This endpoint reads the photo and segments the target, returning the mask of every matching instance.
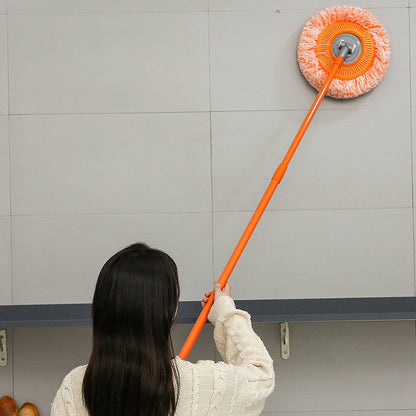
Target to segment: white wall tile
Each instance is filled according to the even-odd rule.
[[[402,409],[416,409],[416,399],[414,389],[416,382],[416,345],[413,322],[354,322],[350,323],[290,323],[290,357],[287,361],[280,358],[280,342],[278,325],[274,325],[274,329],[264,324],[255,324],[254,329],[264,342],[274,361],[276,373],[276,389],[266,402],[266,411],[277,412],[301,411],[308,416],[329,416],[323,411],[338,410],[345,410],[348,416],[380,415],[363,411]],[[347,412],[354,410],[364,412],[356,414]],[[313,411],[324,412],[314,415]]]
[[[0,0],[0,14],[7,14],[8,9],[7,4],[7,0]]]
[[[414,207],[413,212],[414,228],[413,232],[415,236],[416,233],[416,212]],[[416,296],[416,269],[415,272],[414,289],[414,296]],[[416,323],[415,325],[415,338],[416,336]],[[415,248],[415,258],[416,256],[416,246]]]
[[[321,9],[339,5],[341,4],[339,0],[264,0],[210,0],[209,6],[211,11],[244,10],[294,10],[298,9],[302,10]],[[355,6],[363,8],[396,7],[404,7],[408,6],[408,0],[363,0],[359,1],[349,1],[348,6]]]
[[[62,0],[11,0],[9,3],[9,13],[89,13],[128,12],[159,12],[175,11],[173,12],[206,11],[208,8],[208,0],[154,0],[150,1],[146,0],[71,0],[70,2]]]
[[[313,15],[310,10],[266,12],[233,12],[213,13],[210,18],[211,54],[211,84],[212,108],[217,111],[250,110],[303,109],[310,107],[316,94],[315,90],[311,88],[299,70],[296,57],[298,40],[302,28]],[[404,8],[382,8],[371,10],[382,22],[390,38],[392,53],[390,68],[380,85],[373,91],[356,99],[348,100],[325,99],[322,108],[359,108],[371,106],[373,108],[401,108],[409,106],[409,37],[408,10]]]
[[[7,17],[4,15],[0,15],[0,114],[8,114],[9,110],[8,93],[8,52],[7,21]],[[1,14],[2,7],[0,3],[0,12]]]
[[[211,211],[210,127],[208,113],[190,113],[184,114],[34,116],[15,116],[11,118],[12,184],[12,214],[124,213],[145,212]]]
[[[7,352],[8,364],[4,367],[0,367],[0,397],[4,396],[8,396],[13,397],[13,330],[9,329],[6,333],[7,341]]]
[[[416,107],[416,49],[416,11],[414,8],[410,8],[409,12],[410,16],[410,47],[411,69],[411,85],[412,103],[412,107]],[[415,1],[415,7],[416,5],[416,0]]]
[[[0,215],[10,215],[10,185],[9,162],[9,137],[8,116],[0,116]]]
[[[413,210],[414,224],[414,233],[416,233],[416,216],[415,209]],[[416,271],[415,269],[415,274],[414,287],[414,291],[413,295],[416,296]],[[415,327],[415,337],[416,335],[416,325]],[[415,251],[415,255],[416,257],[416,253]]]
[[[14,387],[15,399],[19,406],[26,402],[34,403],[38,408],[40,415],[49,415],[51,410],[51,404],[66,374],[74,368],[87,363],[91,352],[91,327],[83,328],[38,328],[16,329],[14,337],[15,349],[14,372]]]
[[[0,295],[0,305],[6,305],[12,303],[11,291],[11,253],[10,230],[10,216],[0,216],[0,288],[1,286]]]
[[[399,210],[359,210],[285,211],[265,213],[234,270],[231,280],[234,296],[239,299],[319,298],[398,296],[414,296],[412,209]],[[250,219],[252,213],[214,213],[214,265],[215,276],[219,276]]]
[[[178,265],[181,288],[181,300],[201,299],[201,295],[213,285],[212,262],[212,235],[211,214],[145,214],[141,215],[118,215],[13,217],[13,266],[14,304],[71,303],[91,302],[96,280],[101,267],[112,254],[130,244],[141,241],[167,252],[174,258]]]
[[[415,184],[416,180],[416,170],[415,172],[416,165],[416,158],[415,154],[416,150],[416,108],[412,108],[411,110],[412,120],[412,151],[413,171],[413,184]],[[416,195],[414,195],[414,199],[413,203],[415,203],[416,199]]]
[[[208,75],[208,17],[206,13],[147,13],[143,14],[9,15],[10,99],[10,111],[15,114],[72,113],[161,112],[207,110],[209,106]]]
[[[305,135],[275,195],[270,203],[269,209],[304,209],[406,207],[412,207],[412,188],[411,145],[409,112],[401,110],[372,110],[363,109],[349,111],[321,110]],[[215,210],[254,210],[270,182],[271,178],[287,152],[304,117],[304,112],[264,112],[212,113],[213,164],[213,197]]]
[[[410,44],[409,9],[392,9],[386,8],[382,9],[369,10],[373,13],[380,19],[390,39],[391,53],[391,59],[388,71],[381,83],[368,96],[362,96],[364,105],[370,105],[373,107],[380,105],[391,107],[409,107],[411,91],[410,86],[410,58],[409,54]],[[363,99],[368,98],[368,102]]]

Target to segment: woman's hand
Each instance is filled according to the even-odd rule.
[[[214,301],[220,297],[223,296],[231,296],[231,286],[227,283],[221,291],[220,283],[216,283],[214,286]],[[204,297],[201,303],[202,307],[203,308],[204,308],[212,292],[206,292]]]

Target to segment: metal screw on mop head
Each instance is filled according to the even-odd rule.
[[[334,41],[332,45],[332,52],[335,58],[337,56],[342,56],[344,59],[344,64],[350,64],[356,61],[361,55],[362,47],[360,40],[357,36],[347,33],[338,36]]]

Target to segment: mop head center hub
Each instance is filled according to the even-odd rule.
[[[359,38],[353,34],[347,33],[343,33],[345,34],[340,35],[336,38],[332,44],[332,52],[334,57],[337,57],[340,53],[341,49],[345,47],[348,49],[348,53],[344,60],[344,64],[349,64],[354,62],[360,57],[362,49],[361,43]]]
[[[320,12],[311,18],[304,27],[301,34],[298,47],[298,63],[303,74],[310,84],[318,90],[322,87],[334,64],[335,59],[340,53],[340,48],[347,45],[349,49],[343,64],[339,69],[328,90],[327,95],[342,99],[356,97],[371,90],[379,83],[386,73],[390,59],[390,47],[388,37],[380,21],[369,12],[358,7],[342,6],[336,6]]]
[[[339,44],[343,42],[344,44],[351,45],[353,50],[346,58],[343,65],[339,70],[335,78],[343,80],[349,80],[365,74],[372,64],[374,59],[375,51],[374,41],[369,31],[357,24],[352,22],[336,22],[324,28],[317,39],[316,51],[316,55],[321,66],[325,72],[329,73],[333,65],[338,52]]]

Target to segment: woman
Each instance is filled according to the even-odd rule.
[[[200,361],[194,364],[174,356],[170,332],[177,310],[179,298],[179,285],[176,264],[167,254],[143,244],[134,244],[113,255],[104,265],[98,277],[92,306],[93,326],[93,349],[88,365],[76,368],[65,377],[52,405],[52,416],[148,416],[259,415],[263,409],[265,400],[274,389],[274,378],[273,363],[262,342],[252,329],[249,316],[246,312],[237,310],[231,297],[229,284],[222,291],[219,285],[215,285],[215,301],[207,318],[215,325],[214,336],[217,347],[225,362]],[[210,293],[206,293],[201,305],[206,303]]]

